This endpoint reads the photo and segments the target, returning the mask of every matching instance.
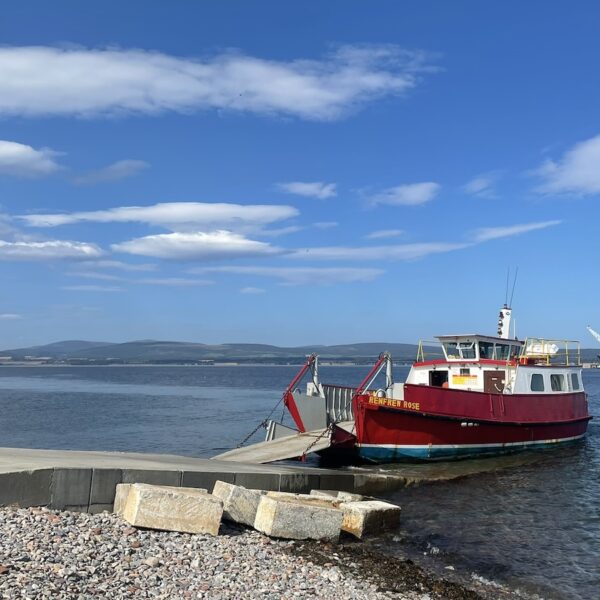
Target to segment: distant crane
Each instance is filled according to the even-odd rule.
[[[592,336],[599,342],[600,342],[600,333],[599,333],[589,326],[587,326],[587,329]],[[600,359],[600,354],[598,356],[597,354],[599,361]]]

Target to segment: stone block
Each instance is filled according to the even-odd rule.
[[[224,511],[223,515],[225,519],[253,527],[255,520],[259,502],[261,497],[265,492],[261,490],[257,490],[247,489],[243,487],[225,482],[216,481],[213,491],[213,495],[223,501],[223,505]]]
[[[119,516],[122,516],[124,511],[129,492],[133,484],[123,483],[116,485],[115,495],[113,508],[113,512]]]
[[[386,502],[373,500],[369,501],[349,502],[342,504],[343,517],[342,530],[355,536],[360,539],[369,535],[376,535],[386,531],[397,529],[400,523],[400,518],[401,508],[395,505]]]
[[[52,476],[51,493],[51,508],[59,510],[70,510],[84,512],[88,510],[90,498],[92,475],[92,469],[78,468],[55,468]]]
[[[218,534],[223,512],[223,504],[221,500],[209,494],[204,490],[189,488],[181,488],[143,484],[133,484],[129,491],[123,512],[123,518],[133,526],[153,529],[193,533],[208,533],[212,535]]]
[[[298,494],[286,492],[267,492],[267,496],[285,502],[289,502],[298,504],[302,504],[327,508],[339,508],[343,501],[336,497],[326,496],[320,496],[309,494]]]
[[[265,495],[260,500],[254,525],[255,529],[270,536],[291,539],[310,539],[337,542],[340,532],[343,519],[343,514],[341,510],[334,508],[295,502]]]
[[[21,507],[40,506],[48,506],[51,502],[51,485],[53,473],[53,469],[37,469],[39,470],[13,472],[0,474],[0,506],[6,506],[14,504]]]
[[[311,490],[310,495],[314,496],[334,498],[340,500],[344,502],[356,502],[364,500],[364,496],[347,492],[342,491],[330,490]]]

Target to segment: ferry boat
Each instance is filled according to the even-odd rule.
[[[520,340],[509,336],[512,311],[506,304],[500,311],[497,336],[476,334],[444,335],[437,337],[440,353],[427,357],[432,347],[420,341],[417,358],[404,382],[393,382],[392,356],[383,352],[364,380],[355,388],[320,383],[318,369],[318,356],[312,354],[284,393],[283,400],[300,432],[318,432],[317,437],[328,436],[330,443],[322,452],[335,452],[359,457],[366,461],[384,463],[406,460],[435,460],[508,453],[531,448],[547,448],[579,440],[585,435],[590,416],[582,379],[579,342],[531,338]],[[270,422],[266,440],[289,434],[281,424]],[[296,386],[308,372],[311,376],[304,393]],[[380,374],[385,373],[385,382],[378,388],[372,387]]]

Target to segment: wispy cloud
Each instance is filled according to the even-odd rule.
[[[229,52],[202,59],[177,57],[157,52],[113,48],[101,49],[37,46],[0,48],[0,116],[80,115],[89,117],[116,113],[154,115],[169,111],[185,113],[198,110],[215,109],[264,114],[285,115],[310,120],[328,120],[340,118],[370,102],[389,96],[403,95],[415,88],[423,74],[432,70],[422,52],[405,50],[393,45],[340,47],[320,60],[300,60],[279,61],[253,57],[237,52]]]
[[[67,260],[90,259],[97,258],[103,255],[102,250],[94,244],[83,242],[59,240],[39,241],[17,241],[11,242],[0,240],[0,261],[36,261],[49,262],[55,260]]]
[[[271,278],[279,280],[284,285],[330,285],[340,283],[368,282],[373,280],[385,272],[380,268],[365,268],[309,267],[284,267],[250,266],[222,266],[191,269],[192,273],[223,273]]]
[[[348,247],[336,246],[307,248],[293,252],[287,256],[296,259],[339,260],[378,261],[405,261],[419,259],[434,254],[444,253],[462,249],[472,245],[467,243],[455,243],[431,242],[429,243],[419,243],[396,245]]]
[[[366,239],[382,239],[398,237],[402,236],[404,233],[404,231],[399,229],[389,229],[385,230],[380,230],[374,231],[370,233],[365,236]]]
[[[298,215],[298,210],[294,207],[282,205],[245,205],[221,203],[175,202],[173,203],[162,203],[146,206],[118,207],[106,210],[53,214],[31,214],[18,217],[30,226],[37,227],[52,227],[83,222],[109,223],[114,222],[139,222],[155,226],[159,226],[177,231],[188,231],[226,229],[240,231],[258,229],[269,224]]]
[[[171,277],[172,278],[147,278],[133,281],[132,283],[173,287],[185,287],[206,286],[214,284],[213,281],[202,279],[195,279]]]
[[[125,278],[111,274],[99,272],[89,271],[72,271],[67,273],[68,276],[81,278],[98,280],[103,281],[123,281]]]
[[[23,319],[23,316],[19,314],[15,313],[0,313],[0,320],[10,321],[19,320]]]
[[[240,293],[245,294],[262,294],[266,292],[266,290],[262,288],[254,287],[248,286],[250,287],[245,287],[241,289],[240,288]]]
[[[321,199],[325,199],[337,196],[336,183],[314,182],[289,182],[287,183],[279,183],[278,187],[282,190],[287,193],[303,196]]]
[[[373,205],[412,206],[424,204],[432,200],[439,192],[441,186],[434,182],[423,182],[417,183],[401,185],[386,189],[369,197],[369,202]]]
[[[470,195],[483,198],[495,198],[495,192],[494,187],[501,174],[497,171],[493,171],[487,173],[481,174],[468,181],[463,187],[463,191]]]
[[[600,134],[587,140],[580,142],[564,153],[559,161],[547,160],[534,174],[542,178],[543,182],[537,189],[543,193],[568,193],[580,195],[591,195],[600,194]]]
[[[71,285],[69,286],[62,286],[61,289],[66,291],[85,292],[120,292],[124,290],[120,287],[114,286],[88,285]]]
[[[102,260],[94,260],[86,262],[86,267],[91,268],[108,269],[112,269],[129,272],[147,272],[156,270],[157,265],[152,263],[129,263],[116,260],[106,259]]]
[[[61,153],[45,148],[35,149],[31,146],[11,141],[0,140],[0,174],[26,178],[31,177],[37,177],[50,175],[61,169],[60,165],[56,162],[55,157]]]
[[[79,185],[93,185],[101,183],[108,183],[118,181],[130,177],[139,173],[149,167],[149,163],[139,160],[126,159],[118,161],[101,169],[95,170],[73,178],[73,182]]]
[[[553,226],[559,225],[562,222],[559,220],[538,222],[497,227],[483,228],[476,230],[473,235],[473,240],[478,243],[506,237],[510,237]]]
[[[178,232],[147,236],[116,244],[111,246],[114,251],[166,259],[183,260],[219,260],[246,257],[266,256],[280,254],[281,250],[264,242],[249,239],[239,234],[223,230],[207,233],[203,232],[187,233]]]

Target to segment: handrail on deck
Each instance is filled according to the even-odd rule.
[[[535,359],[541,361],[545,361],[546,365],[555,364],[563,364],[567,366],[581,366],[581,346],[579,340],[557,339],[553,339],[530,337],[525,339],[519,358],[520,359]],[[569,344],[574,345],[570,351]],[[564,359],[561,363],[559,359]],[[553,350],[556,346],[556,351]]]

